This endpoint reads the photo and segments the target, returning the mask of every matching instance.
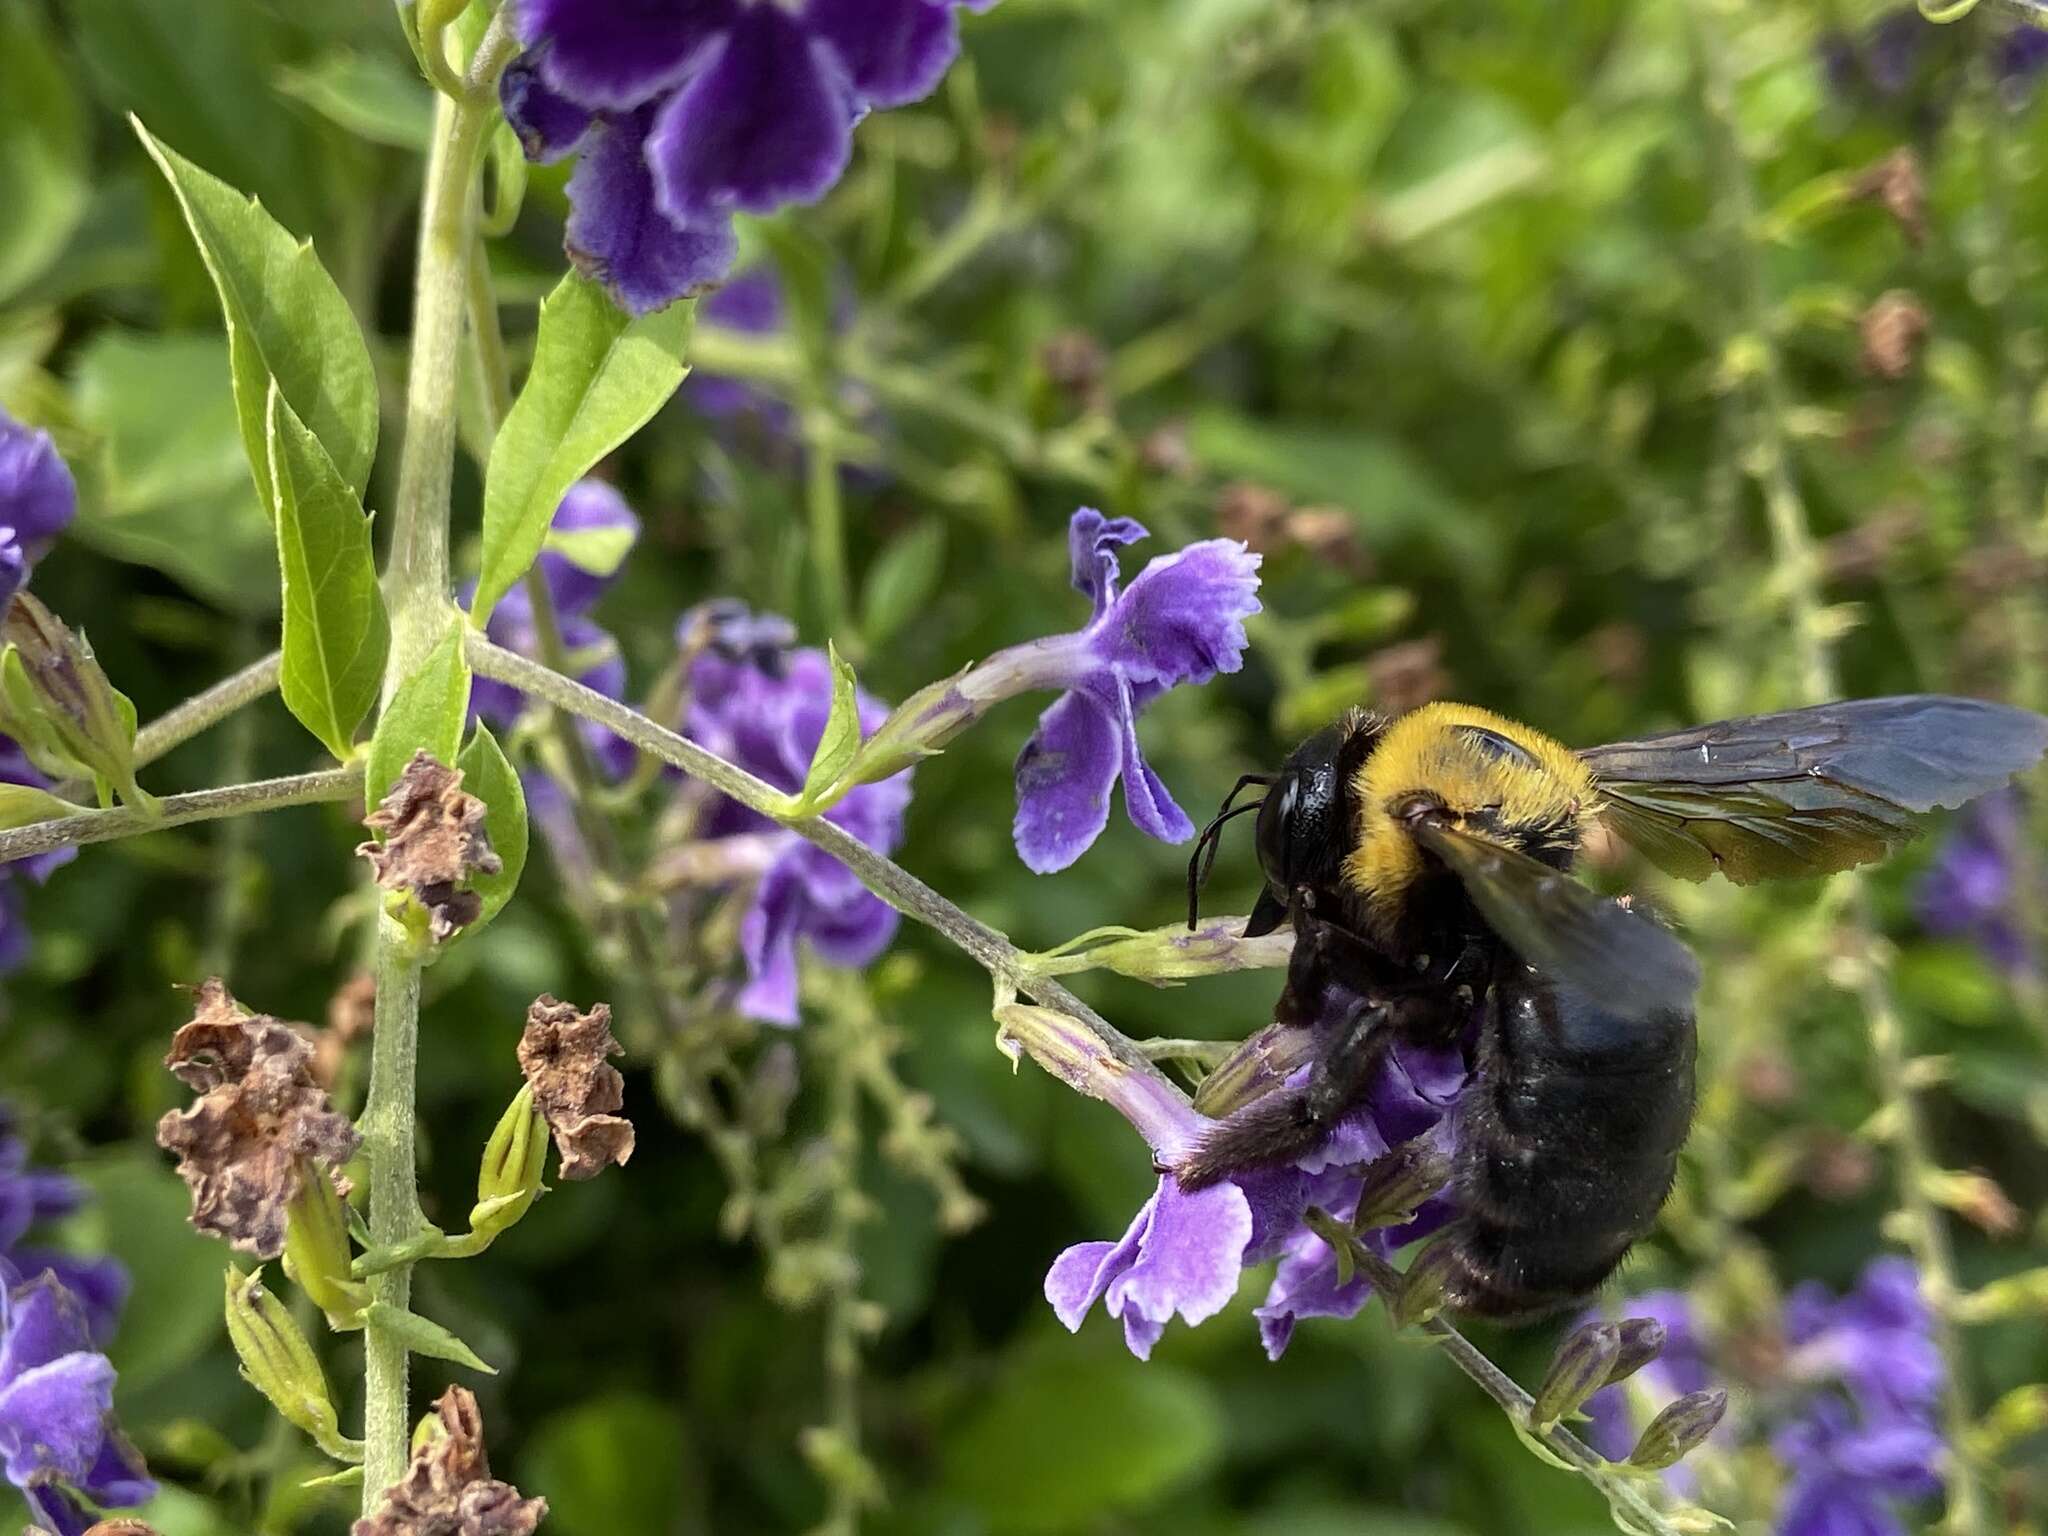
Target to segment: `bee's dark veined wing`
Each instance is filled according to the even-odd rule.
[[[1589,994],[1618,1015],[1640,1019],[1665,1010],[1689,1011],[1700,980],[1696,959],[1676,936],[1642,915],[1531,858],[1431,821],[1413,825],[1416,838],[1457,875],[1488,923],[1530,965]]]
[[[1669,873],[1700,881],[1718,869],[1736,883],[1834,872],[1876,859],[1915,834],[1915,814],[1957,806],[2004,785],[2048,751],[2048,718],[2011,706],[1961,697],[1918,695],[1831,703],[1806,709],[1729,720],[1581,752],[1600,784],[1606,824]]]

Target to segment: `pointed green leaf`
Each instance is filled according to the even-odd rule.
[[[263,505],[276,505],[268,477],[266,410],[272,378],[287,404],[325,449],[344,481],[360,496],[374,457],[378,424],[376,383],[368,349],[352,311],[307,241],[298,241],[255,201],[174,153],[131,117],[135,131],[168,180],[219,294],[230,343],[230,363],[244,444]]]
[[[466,1343],[445,1327],[399,1306],[377,1300],[366,1309],[366,1319],[370,1327],[389,1333],[400,1340],[413,1353],[453,1362],[486,1374],[495,1375],[496,1371],[479,1357]]]
[[[631,320],[594,284],[571,273],[542,305],[534,359],[528,379],[493,443],[486,479],[482,566],[472,617],[478,624],[536,560],[560,500],[573,483],[639,429],[671,395],[684,377],[683,353],[695,305],[683,303]]]
[[[497,875],[476,875],[470,884],[483,901],[481,916],[462,931],[473,936],[494,918],[516,890],[528,853],[530,828],[520,779],[491,731],[479,721],[457,764],[464,774],[463,788],[483,801],[486,807],[486,829],[492,849],[502,864]]]
[[[811,802],[823,796],[840,778],[860,747],[862,737],[855,672],[828,641],[828,656],[833,676],[833,693],[831,709],[809,767],[802,793],[804,802]]]
[[[32,786],[0,782],[0,830],[11,830],[81,813],[87,808]]]
[[[399,685],[379,721],[368,754],[366,770],[366,803],[374,807],[390,791],[418,749],[424,748],[445,765],[456,762],[469,698],[471,674],[461,649],[461,628],[454,625],[416,671]]]
[[[273,381],[268,397],[267,434],[283,596],[281,694],[288,708],[340,761],[352,753],[355,732],[377,698],[388,644],[388,624],[374,566],[368,515],[315,436],[300,421]]]
[[[0,207],[7,211],[0,223],[0,299],[12,295],[55,263],[86,210],[91,190],[88,174],[86,126],[81,100],[68,81],[41,8],[18,0],[0,0],[0,100],[8,104],[0,117]]]

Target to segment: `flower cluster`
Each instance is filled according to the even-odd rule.
[[[1945,1379],[1916,1268],[1905,1258],[1885,1257],[1868,1265],[1853,1291],[1839,1298],[1817,1283],[1801,1284],[1787,1299],[1781,1321],[1782,1349],[1770,1351],[1770,1380],[1758,1383],[1747,1423],[1725,1422],[1719,1438],[1766,1440],[1787,1476],[1774,1521],[1778,1536],[1904,1536],[1898,1505],[1938,1494],[1944,1448],[1937,1424],[1937,1404]],[[1630,1301],[1628,1310],[1656,1317],[1666,1328],[1665,1351],[1635,1379],[1656,1403],[1705,1385],[1712,1363],[1753,1369],[1758,1352],[1714,1362],[1711,1335],[1687,1296],[1663,1291]],[[1629,1398],[1633,1386],[1607,1388],[1588,1402],[1593,1443],[1608,1455],[1626,1455],[1632,1439]]]
[[[2027,807],[2019,791],[2007,789],[1970,803],[1962,812],[1916,892],[1916,906],[1921,926],[1932,935],[1969,939],[1999,968],[2013,974],[2034,967],[2033,938],[2024,928],[2020,887]]]
[[[27,1145],[17,1130],[12,1111],[0,1104],[0,1265],[23,1277],[51,1273],[82,1305],[94,1339],[103,1343],[111,1336],[130,1284],[125,1268],[112,1258],[76,1256],[29,1242],[32,1231],[40,1224],[67,1216],[84,1203],[85,1191],[77,1181],[64,1173],[29,1166]]]
[[[76,487],[72,476],[46,432],[24,427],[0,409],[0,610],[5,608],[26,583],[32,563],[71,521],[76,511]],[[26,960],[29,939],[21,914],[21,893],[14,877],[21,874],[39,883],[76,853],[72,847],[0,867],[0,975],[15,970]],[[50,781],[35,769],[15,741],[0,735],[0,782],[49,789]]]
[[[711,796],[698,810],[690,834],[695,841],[731,844],[732,869],[745,868],[754,883],[740,933],[748,978],[736,1001],[741,1012],[760,1021],[784,1025],[797,1022],[797,945],[800,938],[827,963],[856,968],[869,964],[888,946],[899,917],[833,857],[726,796]],[[830,713],[834,681],[827,654],[815,648],[789,649],[794,633],[786,623],[720,602],[684,615],[678,639],[688,660],[681,733],[786,793],[800,789]],[[900,841],[912,786],[907,770],[850,791],[826,816],[879,853],[890,853]],[[862,690],[857,704],[863,734],[873,733],[888,711]]]
[[[1857,33],[1837,28],[1824,33],[1819,44],[1820,61],[1830,87],[1842,98],[1867,93],[1883,101],[1903,99],[1925,83],[1950,84],[1963,78],[1960,70],[1935,75],[1942,48],[1950,39],[1970,32],[1930,21],[1917,7],[1908,6],[1883,13]],[[1986,61],[2002,97],[2014,110],[2027,104],[2048,64],[2048,31],[2023,19],[2018,24],[1997,29],[1985,43]],[[1921,108],[1934,109],[1937,103],[1920,102]]]
[[[1361,1107],[1334,1125],[1321,1145],[1288,1167],[1259,1170],[1189,1193],[1167,1172],[1120,1240],[1080,1243],[1059,1254],[1045,1280],[1045,1295],[1063,1324],[1075,1331],[1097,1301],[1123,1323],[1127,1346],[1141,1359],[1147,1357],[1175,1313],[1193,1326],[1216,1314],[1234,1297],[1245,1269],[1277,1258],[1280,1262],[1256,1315],[1268,1357],[1280,1359],[1302,1317],[1354,1317],[1371,1297],[1370,1284],[1360,1275],[1344,1279],[1334,1250],[1304,1222],[1311,1207],[1348,1222],[1357,1211],[1368,1168],[1395,1148],[1428,1136],[1448,1154],[1452,1127],[1449,1115],[1467,1076],[1465,1052],[1458,1046],[1431,1048],[1397,1044]],[[1005,1028],[1044,1065],[1118,1108],[1146,1138],[1158,1166],[1172,1167],[1213,1123],[1162,1079],[1134,1074],[1106,1056],[1092,1037],[1037,1010]],[[1219,1079],[1264,1077],[1250,1092],[1296,1086],[1306,1077],[1314,1029],[1273,1027],[1215,1070]],[[1454,1212],[1448,1196],[1441,1192],[1422,1201],[1406,1223],[1367,1230],[1364,1240],[1384,1257],[1438,1229]]]
[[[584,685],[615,700],[623,698],[627,671],[614,638],[588,616],[588,611],[609,588],[640,531],[640,520],[613,486],[587,478],[569,489],[555,512],[537,568],[549,594],[568,673]],[[521,584],[505,594],[492,609],[485,630],[492,642],[536,660],[544,660],[541,631],[529,591]],[[516,687],[478,676],[472,684],[471,712],[497,729],[510,729],[530,702]],[[613,779],[623,778],[635,764],[635,749],[621,737],[586,721],[581,728],[595,762]],[[472,583],[462,595],[466,605],[475,591]]]
[[[11,1274],[0,1274],[0,1451],[8,1481],[21,1491],[42,1528],[59,1536],[80,1536],[97,1520],[92,1508],[125,1508],[145,1503],[157,1491],[138,1453],[112,1421],[113,1365],[95,1346],[86,1310],[51,1272],[22,1284]]]
[[[958,51],[957,9],[986,10],[995,0],[688,0],[661,6],[639,0],[518,0],[518,31],[528,50],[503,76],[500,98],[529,158],[546,162],[581,152],[568,188],[572,208],[566,239],[571,259],[633,313],[650,311],[723,278],[737,254],[731,216],[816,201],[840,179],[850,158],[852,127],[868,111],[914,102],[933,90]]]

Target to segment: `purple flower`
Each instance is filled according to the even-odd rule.
[[[47,432],[20,425],[0,408],[0,607],[4,607],[26,580],[30,564],[71,521],[76,511],[76,484]]]
[[[1233,539],[1206,540],[1151,561],[1127,589],[1120,587],[1117,548],[1148,536],[1141,524],[1081,507],[1069,522],[1072,584],[1092,600],[1092,620],[1079,631],[1010,647],[956,677],[926,687],[895,711],[880,734],[877,762],[896,763],[938,749],[1002,700],[1032,691],[1061,691],[1017,757],[1014,842],[1025,865],[1042,874],[1065,868],[1089,848],[1108,822],[1110,791],[1121,779],[1127,814],[1140,829],[1167,842],[1184,841],[1193,826],[1143,757],[1136,734],[1137,715],[1172,686],[1238,670],[1247,643],[1243,620],[1261,608],[1256,596],[1261,558]]]
[[[784,650],[774,642],[790,633],[784,620],[751,617],[728,603],[685,615],[678,636],[689,658],[682,734],[785,792],[800,789],[831,710],[832,674],[826,654],[814,648]],[[893,940],[899,916],[832,857],[738,803],[720,795],[707,804],[694,830],[698,840],[750,838],[761,870],[740,928],[748,979],[737,999],[741,1012],[764,1023],[796,1024],[798,940],[828,964],[856,969],[872,962]],[[826,816],[879,853],[890,853],[899,842],[911,788],[909,771],[852,790]],[[857,701],[864,735],[873,731],[888,711],[862,690]]]
[[[772,266],[758,266],[737,275],[699,304],[698,322],[757,338],[779,334],[787,324],[781,278]],[[759,422],[766,435],[787,436],[791,421],[789,406],[779,398],[744,379],[697,369],[685,382],[683,389],[694,410],[715,421],[751,420]]]
[[[157,1491],[137,1453],[112,1423],[112,1394],[115,1372],[105,1355],[94,1350],[84,1309],[51,1273],[19,1285],[10,1276],[0,1302],[0,1450],[8,1480],[21,1490],[39,1521],[58,1536],[78,1536],[97,1519],[91,1508],[123,1508],[142,1504]]]
[[[1363,1278],[1339,1284],[1334,1253],[1303,1222],[1311,1205],[1347,1220],[1357,1207],[1365,1167],[1394,1145],[1424,1134],[1449,1135],[1448,1114],[1466,1077],[1462,1052],[1398,1047],[1364,1106],[1334,1128],[1324,1146],[1292,1167],[1257,1170],[1188,1194],[1166,1173],[1120,1240],[1080,1243],[1059,1254],[1045,1280],[1045,1295],[1062,1323],[1075,1332],[1097,1301],[1123,1324],[1127,1346],[1143,1360],[1175,1314],[1193,1326],[1216,1314],[1234,1297],[1244,1269],[1277,1257],[1280,1265],[1257,1315],[1269,1358],[1280,1358],[1300,1317],[1355,1315],[1371,1294]],[[1092,1036],[1042,1009],[1006,1016],[1005,1033],[1061,1078],[1114,1105],[1142,1133],[1159,1165],[1172,1166],[1212,1124],[1164,1079],[1140,1075],[1111,1060]],[[1453,1212],[1447,1198],[1430,1199],[1406,1226],[1372,1231],[1367,1239],[1384,1257],[1441,1226]]]
[[[642,0],[519,0],[519,31],[530,51],[507,72],[500,89],[507,116],[533,159],[555,159],[581,146],[585,157],[571,181],[570,258],[609,286],[624,307],[643,313],[720,279],[733,262],[732,212],[771,213],[785,204],[815,202],[840,178],[850,157],[853,125],[868,111],[905,104],[931,92],[958,50],[955,0]]]
[[[538,565],[551,593],[557,613],[577,616],[589,610],[615,581],[618,570],[640,534],[641,522],[621,494],[606,481],[587,477],[572,485],[556,508]]]
[[[2018,864],[2025,832],[2025,802],[2018,791],[2008,788],[1966,806],[1920,884],[1915,903],[1922,928],[1935,936],[1968,938],[1998,967],[2012,974],[2032,969],[2034,961],[2032,941],[2019,920],[2017,893]]]
[[[2044,69],[2048,69],[2048,28],[2031,24],[2024,24],[2005,31],[1992,46],[1992,69],[2006,103],[2015,110],[2024,106],[2031,97]]]
[[[0,1105],[0,1266],[10,1266],[16,1275],[34,1276],[49,1272],[83,1304],[95,1340],[103,1343],[111,1337],[130,1284],[124,1267],[111,1258],[78,1256],[24,1242],[36,1225],[69,1215],[85,1201],[85,1190],[76,1180],[60,1172],[29,1167],[27,1147],[15,1128],[12,1112]]]

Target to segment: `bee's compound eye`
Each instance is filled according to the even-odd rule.
[[[1295,773],[1288,773],[1267,793],[1259,813],[1256,833],[1257,851],[1262,871],[1275,891],[1285,892],[1290,886],[1291,865],[1290,854],[1296,809],[1300,796],[1299,778]]]

